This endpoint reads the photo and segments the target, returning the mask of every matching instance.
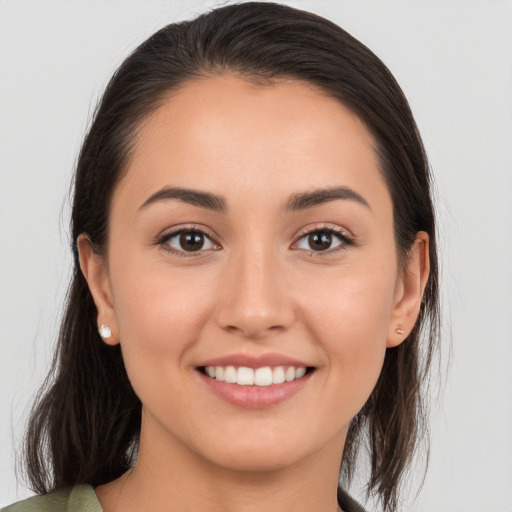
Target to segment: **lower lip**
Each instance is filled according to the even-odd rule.
[[[198,372],[204,382],[214,394],[229,403],[238,407],[250,409],[259,409],[269,407],[283,402],[296,394],[303,389],[313,372],[309,372],[302,378],[289,382],[267,386],[245,386],[219,381],[203,374],[202,372]]]

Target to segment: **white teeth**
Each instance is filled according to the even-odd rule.
[[[237,371],[237,376],[236,383],[239,385],[253,385],[254,383],[255,377],[254,373],[255,373],[253,369],[245,367],[239,367]]]
[[[236,383],[237,381],[237,372],[235,367],[233,366],[228,366],[225,368],[224,377],[224,381],[228,383]]]
[[[256,369],[255,374],[255,385],[260,386],[268,386],[272,385],[272,369],[269,367],[265,367]]]
[[[279,384],[285,382],[285,372],[283,367],[275,367],[272,374],[272,383],[275,384]]]
[[[289,367],[279,366],[272,368],[268,366],[255,369],[244,367],[237,367],[230,365],[225,367],[221,366],[209,366],[205,367],[205,373],[210,377],[223,382],[236,384],[242,386],[257,386],[264,387],[276,384],[280,384],[302,378],[306,373],[306,367]]]
[[[285,380],[288,382],[293,381],[295,378],[296,371],[294,367],[288,367],[285,373]]]
[[[302,367],[297,369],[295,373],[295,378],[298,379],[304,376],[306,372],[306,368]]]

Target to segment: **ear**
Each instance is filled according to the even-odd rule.
[[[397,346],[403,342],[414,328],[420,309],[424,292],[428,279],[430,269],[429,254],[429,235],[425,232],[421,231],[416,234],[416,238],[408,254],[406,262],[398,278],[395,293],[395,300],[392,313],[390,320],[387,344],[387,348]]]
[[[115,345],[119,342],[119,331],[113,303],[110,281],[104,258],[94,252],[90,241],[86,234],[81,234],[77,240],[80,268],[86,280],[98,312],[97,322],[98,328],[105,323],[110,327],[111,335],[103,340],[106,344]]]

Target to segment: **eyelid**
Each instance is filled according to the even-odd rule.
[[[167,228],[160,233],[156,238],[154,243],[159,246],[164,250],[175,255],[185,257],[204,256],[204,253],[212,251],[212,249],[201,249],[197,251],[184,251],[172,248],[167,242],[173,237],[185,232],[195,232],[200,233],[209,239],[215,247],[213,250],[222,249],[222,245],[218,242],[218,236],[210,229],[203,225],[195,224],[186,224]],[[355,244],[354,236],[346,229],[338,225],[329,223],[324,223],[302,228],[298,234],[297,234],[290,248],[297,250],[308,251],[296,247],[299,241],[305,237],[317,232],[328,232],[339,238],[341,242],[337,247],[323,251],[309,251],[312,255],[320,257],[335,253],[345,249],[349,246]]]
[[[335,224],[323,223],[321,224],[307,227],[302,229],[296,237],[291,247],[299,250],[307,251],[306,249],[300,249],[295,246],[305,237],[317,232],[327,232],[332,234],[340,239],[342,243],[335,247],[324,251],[308,251],[314,255],[320,257],[329,255],[345,249],[348,246],[355,244],[354,236],[347,229]]]
[[[163,250],[177,256],[184,257],[191,257],[204,256],[204,253],[209,252],[212,250],[218,250],[222,248],[221,244],[217,241],[218,237],[210,229],[205,226],[196,224],[184,224],[165,229],[157,236],[154,243]],[[200,233],[211,241],[215,248],[203,249],[196,251],[185,251],[173,248],[167,242],[174,237],[180,234],[189,232]]]

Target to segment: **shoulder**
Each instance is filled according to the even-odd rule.
[[[338,501],[339,505],[344,512],[365,512],[361,505],[348,495],[342,488],[338,487]]]
[[[33,497],[8,506],[0,510],[0,512],[103,512],[100,504],[92,487],[88,485],[76,485],[78,486],[57,491],[46,495]]]

